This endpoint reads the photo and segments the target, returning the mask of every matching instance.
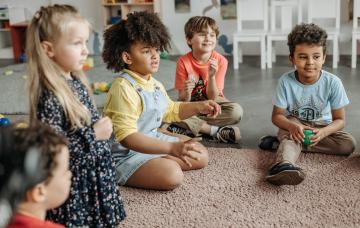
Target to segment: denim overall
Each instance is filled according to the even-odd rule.
[[[178,141],[178,137],[169,136],[157,131],[161,124],[164,113],[167,110],[168,104],[167,98],[158,85],[154,82],[154,91],[145,91],[136,81],[133,77],[126,73],[119,76],[124,78],[130,82],[141,98],[142,102],[143,110],[138,120],[137,124],[138,132],[150,137],[165,141],[172,142]],[[148,161],[152,159],[164,156],[164,154],[146,154],[124,148],[121,150],[117,150],[113,151],[113,156],[116,166],[117,173],[116,177],[118,184],[123,185],[127,182],[128,178],[139,168]]]

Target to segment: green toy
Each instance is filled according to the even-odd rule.
[[[160,58],[163,59],[167,59],[168,57],[168,53],[165,51],[164,51],[160,53]]]
[[[305,129],[304,132],[304,136],[305,134],[304,139],[304,144],[305,146],[309,146],[310,145],[314,143],[310,141],[310,137],[315,135],[314,131],[313,130]]]

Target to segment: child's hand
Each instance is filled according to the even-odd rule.
[[[315,134],[315,135],[310,137],[310,143],[311,141],[310,147],[314,146],[327,136],[323,129],[320,129],[314,128],[313,131]]]
[[[185,81],[184,86],[184,91],[189,95],[191,95],[191,93],[195,87],[195,81],[191,80],[193,79],[189,79]]]
[[[189,160],[189,158],[196,160],[200,160],[196,153],[200,153],[204,152],[202,147],[199,147],[197,143],[194,143],[201,140],[201,138],[192,138],[184,142],[174,142],[173,145],[170,155],[177,157],[190,167],[192,166]]]
[[[303,134],[304,129],[308,129],[313,130],[313,128],[296,123],[292,122],[288,128],[287,130],[289,131],[290,135],[290,139],[291,139],[300,144],[301,143],[304,141],[304,136],[305,138],[304,132]]]
[[[215,101],[211,100],[208,100],[199,102],[198,101],[199,105],[198,103],[199,114],[203,114],[207,116],[208,117],[215,117],[220,114],[221,114],[221,109],[220,105],[218,105]]]
[[[105,140],[109,139],[113,131],[111,118],[107,117],[104,117],[99,120],[93,125],[93,128],[95,132],[96,140]]]
[[[212,58],[210,60],[209,73],[209,77],[214,77],[218,69],[218,64],[216,60]]]

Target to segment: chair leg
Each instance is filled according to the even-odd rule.
[[[262,37],[260,42],[261,42],[260,46],[261,44],[261,69],[265,69],[266,67],[266,50],[265,37]]]
[[[338,39],[336,36],[333,41],[333,67],[335,70],[338,66],[338,60],[339,52],[338,43]]]
[[[238,62],[241,63],[243,62],[243,54],[242,49],[240,44],[238,44]]]
[[[356,68],[357,56],[357,40],[353,34],[352,39],[352,49],[351,62],[351,66],[352,68]]]
[[[238,69],[238,63],[239,65],[238,58],[238,43],[236,39],[234,39],[233,44],[233,67],[234,69]]]
[[[267,58],[267,66],[270,70],[272,67],[272,41],[268,36],[267,41],[267,54],[266,52]]]

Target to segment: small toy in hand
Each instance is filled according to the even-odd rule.
[[[111,87],[111,83],[103,82],[94,82],[92,85],[92,87],[95,95],[96,94],[104,93],[108,92]]]
[[[0,126],[6,126],[10,124],[10,120],[2,115],[0,113]]]
[[[196,82],[195,77],[192,73],[191,75],[190,73],[189,78],[192,82]]]
[[[305,134],[304,139],[304,144],[305,146],[309,146],[310,145],[314,143],[310,141],[310,137],[315,135],[314,131],[313,130],[305,129],[304,132],[304,136]]]

